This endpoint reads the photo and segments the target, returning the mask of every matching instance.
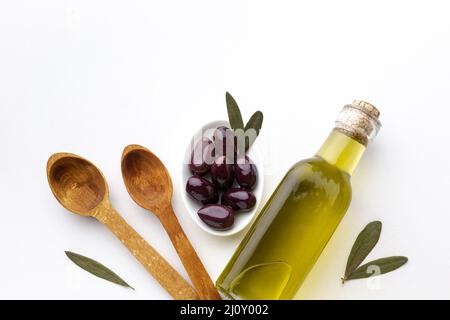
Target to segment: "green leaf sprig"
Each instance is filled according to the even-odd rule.
[[[252,138],[252,136],[246,137],[245,146],[245,151],[249,151],[248,150],[254,142],[259,134],[262,127],[263,121],[263,113],[260,111],[256,111],[251,117],[245,126],[243,120],[241,112],[239,107],[237,103],[230,93],[226,91],[226,101],[229,121],[231,127],[235,132],[241,130],[245,133],[249,130],[255,130],[257,136]]]
[[[98,277],[121,286],[133,289],[135,288],[132,287],[111,270],[105,266],[98,262],[94,260],[76,253],[71,252],[66,250],[65,253],[70,260],[78,266],[84,270]]]
[[[348,259],[345,274],[341,281],[344,283],[350,280],[361,279],[388,273],[393,271],[401,267],[408,262],[408,258],[401,256],[393,256],[375,260],[360,266],[361,264],[377,244],[381,234],[382,228],[382,223],[379,221],[373,221],[364,228],[358,236],[353,246]]]

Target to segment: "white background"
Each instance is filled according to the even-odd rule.
[[[327,136],[341,107],[355,99],[366,99],[381,109],[383,127],[377,139],[370,146],[353,178],[354,198],[349,211],[298,295],[299,299],[359,299],[450,298],[450,172],[449,168],[450,8],[448,1],[210,1],[60,1],[16,1],[0,2],[0,136],[2,147],[0,162],[0,298],[166,299],[170,298],[109,232],[94,220],[70,214],[56,202],[48,187],[45,172],[46,159],[54,152],[65,151],[80,154],[97,164],[108,179],[112,203],[125,218],[186,277],[185,273],[167,236],[156,218],[133,203],[127,194],[122,181],[119,164],[123,147],[131,143],[144,144],[164,161],[172,175],[175,187],[174,205],[180,221],[213,279],[217,278],[242,237],[218,238],[205,233],[190,218],[183,207],[179,180],[182,158],[188,139],[202,125],[212,120],[226,119],[224,93],[228,90],[234,95],[247,119],[258,107],[265,113],[265,121],[259,142],[267,165],[264,199],[268,197],[288,168],[298,160],[313,155]],[[343,286],[340,281],[351,246],[359,231],[370,221],[380,218],[384,227],[381,240],[369,258],[406,254],[411,260],[404,268],[370,282],[364,280],[350,282]],[[135,287],[136,291],[124,289],[91,276],[75,266],[64,256],[64,249],[79,252],[103,262]]]

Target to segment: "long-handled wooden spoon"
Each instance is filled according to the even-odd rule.
[[[138,145],[129,145],[123,150],[121,167],[123,178],[128,192],[135,202],[142,207],[152,212],[158,217],[169,236],[198,294],[201,299],[218,300],[220,296],[198,256],[189,241],[181,227],[172,207],[172,198],[173,188],[171,179],[167,170],[161,161],[152,153],[147,149]]]
[[[76,155],[68,153],[56,153],[49,158],[47,165],[47,176],[50,187],[57,200],[69,211],[84,216],[94,217],[106,226],[130,251],[136,258],[173,298],[191,300],[198,299],[196,292],[176,270],[162,257],[133,229],[127,223],[112,207],[109,200],[109,190],[103,174],[90,162]]]

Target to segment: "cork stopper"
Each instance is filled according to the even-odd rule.
[[[353,103],[345,106],[337,117],[335,129],[351,137],[364,145],[367,145],[369,141],[373,140],[381,127],[381,124],[379,120],[380,112],[375,106],[365,101],[359,100],[355,100]]]

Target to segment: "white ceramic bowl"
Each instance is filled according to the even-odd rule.
[[[190,197],[185,191],[187,181],[192,175],[188,167],[192,151],[192,147],[197,141],[193,140],[197,138],[197,140],[201,137],[203,132],[210,133],[204,135],[212,139],[212,135],[213,129],[221,126],[225,126],[229,127],[229,123],[225,121],[215,121],[207,124],[197,131],[193,137],[188,141],[188,145],[183,159],[180,186],[180,188],[185,206],[191,217],[201,229],[213,235],[220,236],[228,236],[233,235],[241,231],[249,225],[255,217],[261,201],[264,181],[263,163],[258,148],[258,142],[256,141],[249,150],[248,155],[257,167],[258,173],[258,179],[257,184],[253,191],[256,198],[256,205],[251,211],[243,212],[236,212],[234,225],[230,229],[224,230],[217,230],[205,224],[199,217],[197,213],[202,204]]]

